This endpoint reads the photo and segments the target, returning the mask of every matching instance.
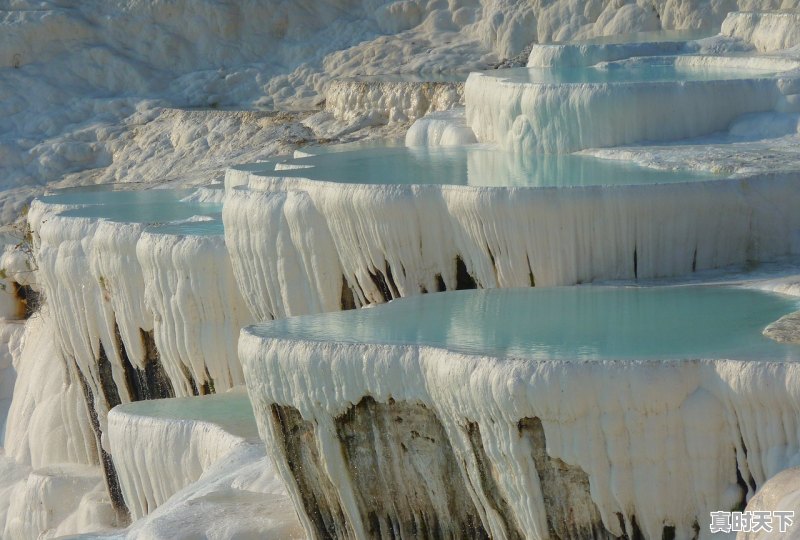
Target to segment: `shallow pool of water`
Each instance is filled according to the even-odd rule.
[[[560,155],[532,155],[516,158],[494,147],[482,145],[471,145],[460,147],[415,148],[397,147],[366,147],[347,152],[333,152],[292,160],[288,162],[305,168],[256,173],[263,176],[276,176],[360,184],[437,184],[441,185],[558,187],[573,186],[671,183],[719,178],[707,172],[684,170],[659,170],[641,166],[628,162],[572,154]]]
[[[221,214],[210,216],[213,219],[206,219],[156,225],[147,228],[145,232],[156,234],[199,236],[211,236],[224,234],[224,226],[221,218]]]
[[[141,401],[118,406],[119,410],[132,415],[164,419],[204,421],[214,423],[221,426],[229,432],[244,437],[257,437],[257,430],[252,407],[246,392],[239,391],[214,395]]]
[[[580,287],[484,290],[428,294],[395,301],[373,308],[279,320],[254,327],[260,336],[298,340],[393,344],[421,344],[468,353],[556,360],[605,360],[723,359],[800,361],[800,347],[780,344],[762,336],[763,327],[800,307],[800,300],[761,291],[721,286],[675,286],[671,287]]]
[[[109,185],[88,186],[55,190],[39,199],[48,204],[87,205],[103,204],[107,205],[116,204],[146,204],[158,202],[178,202],[191,193],[191,190],[159,189],[134,189],[126,185]]]
[[[763,69],[748,67],[676,65],[670,58],[659,61],[633,63],[619,62],[590,66],[551,68],[515,68],[483,73],[486,75],[513,82],[554,85],[565,84],[606,84],[711,81],[768,78],[776,75],[774,69]]]
[[[120,190],[101,186],[89,189],[85,188],[67,190],[43,197],[42,201],[51,204],[83,205],[62,212],[61,215],[71,217],[83,217],[133,223],[165,223],[187,219],[197,216],[217,216],[221,211],[222,205],[218,203],[197,202],[181,200],[192,191],[186,190],[148,189],[144,190]]]

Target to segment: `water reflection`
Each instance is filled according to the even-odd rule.
[[[404,344],[418,343],[471,353],[519,356],[530,358],[580,360],[721,358],[763,360],[800,360],[800,347],[780,344],[762,336],[762,330],[767,324],[800,307],[798,300],[759,291],[715,286],[685,286],[679,287],[628,288],[620,287],[581,287],[538,289],[506,289],[429,294],[396,301],[376,308],[280,320],[259,326],[257,332],[262,335],[321,341]]]
[[[222,205],[218,203],[194,202],[181,200],[192,192],[185,190],[152,189],[134,190],[120,190],[112,186],[94,186],[96,187],[63,190],[41,198],[43,202],[50,204],[83,205],[83,206],[63,211],[61,215],[69,217],[83,217],[133,223],[160,223],[187,219],[197,216],[218,216]]]
[[[667,58],[661,60],[647,59],[638,63],[622,62],[601,63],[595,66],[580,67],[570,66],[555,68],[517,68],[494,71],[487,75],[514,82],[555,85],[566,84],[598,84],[639,83],[691,81],[717,81],[773,77],[775,73],[774,69],[761,69],[749,67],[676,65],[673,59]]]
[[[623,161],[605,160],[589,156],[572,154],[562,155],[531,155],[520,158],[488,145],[468,145],[470,146],[433,148],[421,147],[369,147],[347,152],[330,153],[292,160],[291,164],[311,166],[310,168],[260,173],[265,177],[300,178],[341,183],[406,185],[415,184],[457,185],[500,187],[514,186],[523,187],[555,187],[599,185],[646,184],[707,180],[716,176],[706,172],[685,170],[658,170]]]

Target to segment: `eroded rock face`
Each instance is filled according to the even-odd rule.
[[[465,428],[466,433],[479,470],[480,488],[486,495],[488,504],[500,517],[505,526],[505,531],[508,538],[513,539],[524,538],[512,511],[500,490],[495,477],[496,473],[496,467],[488,457],[484,449],[479,426],[477,422],[469,422]]]
[[[579,467],[571,466],[559,459],[548,456],[545,434],[541,421],[537,418],[523,418],[518,424],[521,437],[529,442],[531,449],[544,500],[549,534],[553,538],[617,538],[603,527],[601,516],[590,495],[589,476]]]
[[[489,538],[466,487],[455,454],[443,426],[432,410],[419,403],[391,400],[380,404],[370,397],[366,397],[335,420],[337,436],[340,441],[366,532],[372,538]]]
[[[303,419],[298,410],[289,406],[272,405],[272,419],[280,448],[302,499],[303,509],[317,537],[322,539],[337,538],[355,538],[353,531],[348,525],[335,488],[328,477],[321,457],[313,423]]]
[[[325,96],[325,109],[341,120],[352,121],[360,116],[371,115],[376,116],[376,121],[385,122],[407,122],[415,120],[430,112],[447,110],[463,105],[463,96],[464,86],[462,82],[406,81],[402,80],[388,81],[375,78],[366,80],[352,79],[333,80],[328,86]]]
[[[358,518],[368,538],[489,538],[467,489],[455,454],[443,427],[434,413],[420,403],[398,402],[379,403],[366,396],[362,401],[334,420],[335,429],[358,512]],[[315,432],[313,423],[304,420],[295,408],[273,405],[273,421],[282,439],[282,449],[300,493],[305,511],[318,538],[357,538],[351,516],[347,516],[340,501],[342,490],[335,487],[320,457],[319,450],[320,441]]]
[[[453,446],[446,430],[434,411],[419,402],[389,400],[382,404],[371,397],[365,397],[334,420],[335,437],[343,458],[349,487],[344,489],[333,479],[320,456],[320,441],[314,423],[303,419],[296,408],[272,405],[272,420],[290,471],[301,496],[303,508],[314,528],[312,532],[320,538],[357,538],[360,526],[368,538],[491,538],[498,535],[513,540],[530,537],[519,524],[497,480],[496,464],[488,458],[478,423],[469,421],[463,428],[472,456],[459,456]],[[543,494],[549,537],[559,539],[618,538],[604,528],[600,513],[590,496],[589,476],[580,468],[548,456],[544,430],[539,418],[522,418],[518,425],[520,440],[528,447]],[[359,525],[354,526],[341,499],[350,495],[348,489],[352,490]],[[492,514],[496,532],[493,537],[484,523],[486,513]],[[478,475],[470,474],[468,462],[476,466]],[[476,496],[485,506],[479,510],[475,503]]]

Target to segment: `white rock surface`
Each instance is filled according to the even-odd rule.
[[[717,29],[730,10],[796,8],[796,0],[724,0],[709,4],[692,0],[589,2],[571,0],[520,2],[509,0],[384,0],[282,1],[267,9],[254,0],[228,5],[205,0],[199,3],[182,0],[158,6],[133,0],[91,0],[69,7],[52,0],[33,2],[17,0],[0,11],[0,116],[7,119],[0,128],[0,173],[5,191],[0,198],[0,221],[13,222],[24,203],[44,185],[67,175],[67,183],[82,184],[111,179],[206,181],[215,178],[210,166],[227,154],[275,153],[276,133],[262,133],[238,113],[169,111],[161,107],[229,107],[278,106],[293,109],[315,106],[329,81],[355,75],[382,75],[388,72],[418,74],[485,68],[521,52],[528,44],[658,29]],[[295,136],[303,138],[304,128],[294,125]]]
[[[336,118],[344,122],[350,123],[363,116],[371,116],[375,122],[412,122],[430,112],[449,110],[458,106],[463,106],[463,82],[414,81],[412,76],[407,82],[400,77],[393,80],[390,76],[387,81],[377,77],[364,80],[354,79],[335,80],[330,82],[325,92],[325,110],[333,113]]]
[[[192,390],[184,374],[188,372],[197,387],[210,383],[219,392],[244,384],[243,377],[237,356],[235,338],[240,328],[252,320],[236,285],[223,236],[175,235],[144,233],[137,242],[136,251],[142,271],[145,304],[152,314],[156,347],[173,383],[177,395],[192,395]]]
[[[14,367],[17,373],[14,395],[8,415],[5,445],[6,455],[21,464],[39,468],[61,463],[68,463],[89,465],[98,463],[97,451],[82,391],[74,374],[74,367],[62,361],[57,350],[52,321],[45,312],[26,323],[19,356],[15,356]]]
[[[746,113],[770,111],[776,108],[781,97],[776,80],[767,78],[748,78],[737,80],[613,83],[585,83],[557,84],[511,80],[491,73],[473,73],[468,78],[465,89],[467,122],[480,142],[493,142],[510,151],[520,155],[527,153],[569,153],[588,148],[611,147],[641,141],[661,141],[683,139],[726,130],[734,119]],[[684,56],[674,59],[676,67],[726,67],[736,70],[737,58]],[[776,59],[763,61],[764,69],[786,70],[797,68],[797,63]],[[614,67],[624,70],[627,65],[645,65],[672,60],[666,58],[652,57],[629,61]]]
[[[455,109],[455,110],[442,113],[431,113],[415,121],[406,133],[405,142],[407,147],[424,146],[428,147],[445,146],[460,146],[477,142],[474,132],[466,123],[464,109]]]
[[[800,490],[798,490],[798,481],[800,481],[800,467],[791,467],[779,473],[765,483],[748,503],[745,511],[751,512],[762,511],[793,511],[796,517],[800,515]],[[736,535],[737,540],[775,540],[779,539],[794,540],[800,537],[800,527],[796,518],[795,518],[791,527],[785,532],[780,531],[776,519],[772,521],[773,531],[741,532]]]
[[[306,115],[217,110],[229,107],[318,107],[322,90],[336,77],[385,73],[388,66],[402,73],[427,73],[489,66],[517,54],[530,43],[659,28],[713,28],[732,9],[796,7],[794,0],[696,2],[692,0],[625,1],[399,0],[278,1],[265,10],[261,2],[91,0],[70,6],[58,1],[15,0],[0,7],[0,222],[16,220],[21,205],[48,182],[69,185],[111,181],[200,184],[220,179],[224,165],[290,151],[315,137]],[[586,278],[565,271],[575,260],[525,262],[523,257],[542,252],[547,231],[520,216],[535,207],[555,215],[550,195],[496,202],[505,195],[453,190],[420,193],[346,189],[338,196],[324,186],[303,187],[291,193],[259,194],[267,204],[255,210],[242,200],[234,203],[254,230],[234,229],[225,240],[243,251],[228,269],[219,242],[212,246],[151,238],[142,257],[145,241],[135,227],[54,219],[36,230],[43,247],[41,288],[49,294],[45,311],[27,324],[20,344],[7,334],[17,375],[0,478],[0,508],[9,537],[66,534],[112,526],[108,499],[98,481],[98,450],[76,366],[91,376],[86,384],[96,393],[101,379],[94,364],[102,342],[112,364],[111,373],[126,401],[114,324],[133,364],[147,355],[138,330],[154,329],[166,362],[190,369],[198,382],[207,374],[229,386],[236,383],[233,331],[249,317],[228,309],[231,271],[236,273],[251,311],[260,318],[341,308],[344,274],[359,305],[385,300],[369,273],[392,268],[398,295],[436,289],[438,272],[449,287],[456,281],[454,258],[459,254],[482,286],[527,284],[533,267],[543,282]],[[284,489],[257,448],[238,448],[226,459],[206,466],[199,481],[188,485],[123,534],[133,538],[182,538],[295,537],[300,532],[285,519],[294,512],[287,503],[261,497]],[[701,230],[695,244],[715,246],[720,229],[730,236],[719,251],[700,249],[697,261],[702,268],[752,256],[746,240],[757,240],[757,256],[794,251],[796,224],[782,225],[765,217],[795,203],[787,180],[786,191],[770,192],[777,200],[758,207],[735,187],[698,195],[720,201],[721,216],[699,216],[700,203],[682,207],[679,199],[696,192],[670,191],[664,217],[675,220],[662,237],[626,239],[618,249],[629,262],[632,245],[656,245],[671,253],[687,214]],[[629,278],[630,264],[615,267],[575,238],[585,224],[570,222],[564,249],[586,257],[577,264]],[[687,249],[666,260],[639,252],[639,270],[648,275],[660,267],[681,273],[692,267],[692,241]],[[626,213],[605,199],[606,211],[625,216],[624,227],[655,210],[631,189]],[[781,110],[796,110],[797,82],[780,81]],[[732,213],[752,209],[756,231],[749,238]],[[523,225],[532,240],[524,246],[510,234],[510,227]],[[400,94],[393,99],[406,117],[419,108]],[[499,213],[513,217],[508,230],[493,230],[491,223]],[[7,388],[5,355],[0,355],[0,401]],[[582,200],[578,191],[566,215],[576,220]],[[362,252],[343,241],[348,236],[365,240]],[[246,173],[229,175],[231,186],[250,181]],[[190,276],[190,291],[175,286],[183,272]],[[40,509],[27,516],[19,505],[35,505]],[[383,222],[402,225],[392,232],[375,224]],[[144,447],[141,464],[157,458]],[[203,194],[204,200],[219,200],[219,192]],[[665,510],[685,517],[689,513],[672,507]],[[648,509],[650,528],[658,516]],[[207,266],[189,263],[209,257]],[[777,457],[764,470],[779,466]]]
[[[800,45],[800,11],[786,11],[764,12],[736,12],[728,14],[722,25],[721,32],[724,35],[741,39],[752,44],[760,51],[765,52],[791,48]]]
[[[10,540],[25,540],[33,538],[59,537],[64,535],[103,529],[114,524],[115,514],[108,497],[100,468],[96,466],[66,464],[50,466],[32,471],[24,482],[19,482],[12,493],[8,514],[9,518],[6,522],[3,537]]]
[[[457,257],[479,288],[526,287],[534,280],[537,285],[565,285],[611,279],[648,278],[687,275],[694,270],[717,268],[752,260],[768,260],[800,251],[800,216],[792,210],[798,205],[795,173],[749,179],[638,186],[547,188],[482,188],[451,186],[392,186],[337,184],[274,176],[251,175],[251,190],[235,189],[230,192],[223,209],[226,240],[237,282],[254,317],[259,320],[342,309],[344,285],[358,306],[440,289],[439,278],[448,291],[457,288]],[[373,276],[383,275],[388,287],[382,288]]]
[[[16,374],[14,358],[19,355],[21,338],[24,331],[24,323],[16,321],[0,321],[0,445],[3,445],[5,435],[8,413],[12,400],[16,378]]]

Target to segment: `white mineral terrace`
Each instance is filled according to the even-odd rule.
[[[218,218],[219,204],[180,202],[185,193],[168,191],[119,191],[107,190],[68,191],[35,201],[30,217],[37,245],[38,276],[48,295],[49,315],[57,336],[55,352],[67,368],[66,378],[76,388],[84,387],[97,421],[96,440],[104,441],[107,411],[118,404],[144,399],[220,392],[244,383],[236,354],[235,337],[242,326],[251,320],[235,285]],[[180,219],[180,225],[151,225]]]
[[[200,398],[176,398],[172,400],[150,400],[118,406],[109,415],[108,437],[124,498],[134,519],[143,517],[185,486],[198,480],[204,472],[220,459],[240,446],[250,444],[259,439],[247,394],[234,393]],[[158,452],[149,451],[154,445],[158,448]]]
[[[372,309],[280,320],[242,331],[240,354],[260,430],[310,534],[333,529],[336,537],[375,537],[426,529],[457,536],[511,538],[601,534],[604,529],[615,535],[642,533],[656,539],[668,528],[679,538],[691,538],[710,510],[734,508],[780,470],[800,464],[800,438],[797,358],[800,348],[779,344],[760,335],[765,324],[798,307],[797,299],[746,289],[701,286],[657,288],[569,288],[445,293],[400,300]],[[302,453],[299,448],[311,439],[316,452]],[[390,486],[391,498],[380,494]],[[575,324],[559,324],[566,317]]]
[[[608,279],[649,278],[690,274],[694,271],[792,255],[800,250],[797,173],[791,173],[722,180],[689,172],[659,173],[650,169],[602,169],[609,163],[574,157],[544,161],[542,167],[502,169],[508,158],[485,161],[477,150],[475,159],[466,163],[476,172],[505,175],[502,181],[536,182],[530,172],[544,171],[539,180],[546,182],[562,171],[571,174],[562,187],[482,187],[447,185],[401,185],[419,178],[414,173],[391,167],[391,156],[378,155],[373,168],[360,161],[353,162],[351,172],[327,168],[248,173],[237,171],[228,173],[250,187],[230,189],[223,210],[226,240],[237,281],[255,320],[335,310],[351,302],[358,306],[425,292],[477,286],[481,288],[562,285]],[[462,156],[433,169],[434,182],[466,183],[470,177]],[[581,185],[598,181],[605,173],[608,184],[621,177],[630,185]],[[423,167],[437,161],[424,152],[418,158]]]
[[[643,32],[631,34],[616,35],[565,43],[556,43],[534,44],[528,58],[527,66],[532,68],[592,66],[601,62],[609,62],[633,57],[654,56],[693,53],[700,49],[702,45],[696,41],[709,36],[709,31],[661,31],[659,32]]]
[[[709,511],[800,510],[800,5],[797,0],[647,1],[353,0],[273,2],[268,10],[256,2],[88,0],[71,7],[45,0],[0,7],[0,167],[0,218],[0,256],[0,539],[27,540],[77,535],[85,540],[378,539],[709,538]],[[16,212],[35,195],[23,222]]]
[[[116,407],[109,415],[108,437],[124,498],[134,519],[145,518],[129,533],[132,537],[191,538],[211,532],[226,537],[251,537],[300,538],[302,534],[282,483],[276,480],[272,465],[265,456],[247,394],[241,389],[212,396],[143,401]],[[191,517],[194,507],[213,513],[216,521],[207,532],[186,522],[176,531],[176,523]]]
[[[797,94],[795,84],[783,83],[776,73],[789,72],[781,77],[796,80],[799,63],[786,58],[688,55],[638,58],[601,63],[586,67],[530,68],[471,74],[465,86],[466,120],[480,142],[494,142],[514,153],[568,153],[583,149],[615,146],[640,141],[666,141],[698,136],[726,129],[733,120],[741,114],[774,110],[786,101],[786,94]]]

